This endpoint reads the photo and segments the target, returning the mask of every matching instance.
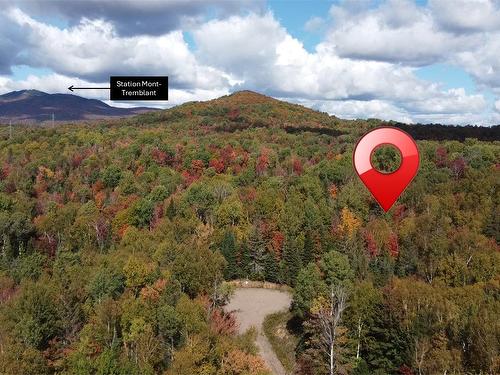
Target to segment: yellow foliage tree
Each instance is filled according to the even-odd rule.
[[[341,235],[348,236],[346,237],[352,238],[361,226],[361,221],[346,207],[344,207],[341,212],[340,224],[338,225],[338,229]]]

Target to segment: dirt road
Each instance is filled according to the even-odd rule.
[[[269,342],[263,332],[262,325],[265,317],[269,314],[287,309],[290,305],[291,301],[291,297],[288,293],[278,290],[255,288],[242,288],[236,290],[234,295],[230,302],[226,307],[226,311],[235,311],[236,317],[240,325],[239,330],[241,334],[249,328],[253,326],[257,329],[258,335],[256,341],[260,354],[265,361],[267,365],[275,375],[287,375],[285,370],[276,356]]]

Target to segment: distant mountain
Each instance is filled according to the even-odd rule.
[[[85,98],[69,94],[50,94],[36,90],[22,90],[8,93],[0,96],[0,123],[4,123],[11,120],[17,123],[32,123],[52,120],[53,114],[56,121],[73,121],[120,117],[132,116],[154,110],[153,108],[138,107],[134,108],[121,108],[113,107],[99,100]]]

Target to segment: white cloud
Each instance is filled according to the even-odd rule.
[[[480,113],[485,109],[487,105],[486,101],[482,95],[466,95],[464,88],[452,89],[442,92],[436,96],[424,97],[422,99],[415,101],[411,101],[402,105],[403,107],[407,108],[416,113],[433,114],[450,114],[463,112],[474,113]]]
[[[187,101],[212,99],[239,88],[251,89],[277,97],[283,97],[346,118],[376,117],[407,122],[440,121],[446,123],[469,123],[473,120],[483,123],[495,123],[495,119],[482,94],[467,94],[464,89],[445,90],[439,83],[422,80],[415,75],[415,65],[444,60],[463,67],[484,87],[500,88],[499,72],[500,38],[492,38],[493,31],[473,32],[453,32],[451,26],[445,26],[444,18],[437,20],[432,7],[418,7],[407,1],[390,1],[372,9],[367,2],[353,0],[331,8],[331,14],[335,21],[325,40],[317,45],[314,52],[308,52],[299,39],[293,37],[276,19],[271,12],[229,16],[196,24],[191,31],[196,47],[193,52],[184,38],[182,30],[174,30],[156,36],[148,35],[122,36],[112,22],[101,19],[81,19],[76,25],[63,29],[36,20],[19,9],[11,9],[7,15],[25,31],[28,43],[22,47],[24,59],[16,62],[53,70],[55,74],[42,77],[31,76],[20,81],[0,77],[0,92],[24,88],[35,88],[50,92],[67,92],[66,88],[71,84],[97,85],[108,80],[109,75],[170,75],[170,102],[153,104],[169,106]],[[107,92],[86,91],[84,95],[107,100]],[[446,19],[455,19],[449,11]],[[126,106],[130,103],[113,103]]]
[[[462,125],[472,124],[489,125],[500,124],[500,113],[496,114],[485,111],[486,105],[482,100],[478,103],[476,108],[472,108],[465,106],[454,112],[450,112],[450,108],[445,105],[450,104],[456,105],[456,103],[449,103],[439,104],[439,102],[431,103],[415,103],[407,108],[390,101],[377,99],[371,100],[332,100],[328,101],[322,100],[299,100],[287,99],[298,103],[336,116],[342,118],[350,119],[367,118],[376,118],[389,121],[392,120],[407,123],[434,123]],[[430,110],[421,112],[418,111],[418,105],[429,105]]]
[[[430,0],[429,6],[437,22],[444,28],[456,32],[484,31],[491,30],[496,30],[500,29],[500,2],[489,0]]]
[[[202,26],[194,33],[200,61],[204,61],[239,78],[244,81],[244,87],[267,92],[272,95],[284,97],[306,98],[310,100],[350,100],[357,105],[355,115],[360,114],[358,108],[370,109],[381,100],[391,101],[411,112],[425,112],[425,105],[429,106],[428,113],[462,111],[480,111],[484,106],[484,98],[480,95],[468,95],[462,90],[442,90],[438,84],[431,84],[416,77],[411,68],[384,62],[360,60],[338,57],[336,48],[329,43],[323,43],[317,46],[315,53],[307,52],[300,41],[294,38],[269,13],[263,16],[251,15],[244,17],[234,16],[226,20],[212,21]],[[362,101],[370,101],[370,106],[361,107]]]
[[[424,65],[443,61],[449,51],[460,51],[470,49],[478,39],[467,35],[456,35],[440,29],[434,22],[433,14],[427,9],[418,7],[414,3],[407,0],[391,0],[374,9],[364,9],[359,13],[349,13],[341,6],[333,6],[331,11],[334,21],[327,40],[334,45],[340,56],[362,59],[404,63],[414,65]]]
[[[268,13],[262,16],[251,14],[245,17],[234,16],[223,20],[214,20],[206,23],[194,31],[194,37],[198,50],[198,55],[201,61],[235,73],[242,79],[251,79],[255,71],[268,71],[268,64],[272,64],[277,56],[276,45],[286,38],[287,32],[274,18],[272,14]]]
[[[416,123],[435,123],[453,125],[476,125],[487,126],[496,125],[500,124],[500,115],[490,112],[486,113],[465,113],[443,114],[422,114],[413,116],[413,121]]]
[[[71,77],[54,73],[43,76],[30,75],[22,80],[16,80],[6,77],[0,77],[0,94],[3,94],[12,91],[33,89],[50,93],[63,93],[72,94],[67,88],[71,85],[83,87],[105,87],[109,86],[109,82],[94,83],[75,77]],[[90,98],[99,99],[104,99],[109,98],[109,90],[85,90],[85,96]]]
[[[14,80],[10,78],[0,76],[0,95],[13,91],[33,89],[49,93],[59,93],[79,95],[89,98],[101,100],[105,101],[109,105],[120,107],[132,107],[143,106],[161,108],[165,108],[184,103],[188,101],[201,100],[208,100],[229,94],[228,89],[187,89],[183,90],[179,89],[173,89],[169,90],[169,100],[160,102],[153,101],[133,102],[122,102],[109,100],[109,90],[87,90],[83,91],[75,90],[73,93],[68,90],[70,84],[76,87],[105,87],[109,86],[109,82],[94,83],[74,77],[57,74],[49,74],[44,76],[37,76],[31,75],[22,80]]]
[[[454,61],[472,75],[476,81],[483,87],[490,88],[500,93],[500,31],[494,34],[495,37],[483,37],[474,50],[458,52],[453,58]]]
[[[8,0],[14,5],[27,13],[44,18],[52,17],[64,20],[71,26],[78,25],[82,18],[107,20],[113,24],[120,36],[145,35],[162,35],[171,31],[180,29],[187,26],[204,22],[207,18],[207,13],[212,16],[222,17],[232,14],[238,14],[245,10],[259,11],[264,8],[264,0],[208,0],[198,1],[176,0],[104,0]]]
[[[330,13],[333,19],[332,25],[327,37],[327,42],[331,44],[340,56],[373,61],[382,61],[407,65],[419,66],[437,63],[447,63],[459,66],[471,75],[480,86],[500,91],[500,7],[500,3],[489,0],[432,0],[428,7],[421,7],[408,0],[388,0],[375,8],[363,7],[353,9],[350,3],[332,6]]]
[[[324,27],[326,23],[324,19],[320,17],[314,16],[316,17],[312,17],[304,24],[304,29],[309,32],[317,32],[324,28]]]
[[[409,114],[404,110],[387,101],[379,100],[371,100],[367,101],[355,100],[331,101],[320,101],[301,102],[303,104],[321,111],[329,113],[341,118],[351,119],[364,118],[377,118],[385,120],[393,120],[408,123],[414,122]]]
[[[496,100],[494,104],[494,107],[497,112],[500,113],[500,99],[498,100]]]
[[[151,36],[119,37],[112,24],[98,19],[94,20],[84,19],[76,26],[66,29],[61,29],[35,20],[18,9],[11,9],[8,14],[12,20],[23,26],[28,35],[30,42],[25,51],[25,64],[48,67],[60,74],[75,75],[92,80],[103,80],[112,75],[140,75],[146,72],[151,75],[172,75],[172,82],[179,87],[203,88],[226,87],[228,78],[222,72],[205,65],[200,65],[190,51],[181,31],[175,31],[157,37]]]

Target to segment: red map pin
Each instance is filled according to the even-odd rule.
[[[375,198],[386,213],[387,212],[416,175],[419,165],[419,153],[416,143],[410,135],[399,129],[391,127],[382,127],[373,130],[362,137],[358,142],[355,148],[353,156],[354,166],[359,177]],[[375,169],[371,161],[372,154],[376,148],[383,145],[392,145],[400,151],[401,157],[401,163],[398,169],[391,173],[382,173]]]

